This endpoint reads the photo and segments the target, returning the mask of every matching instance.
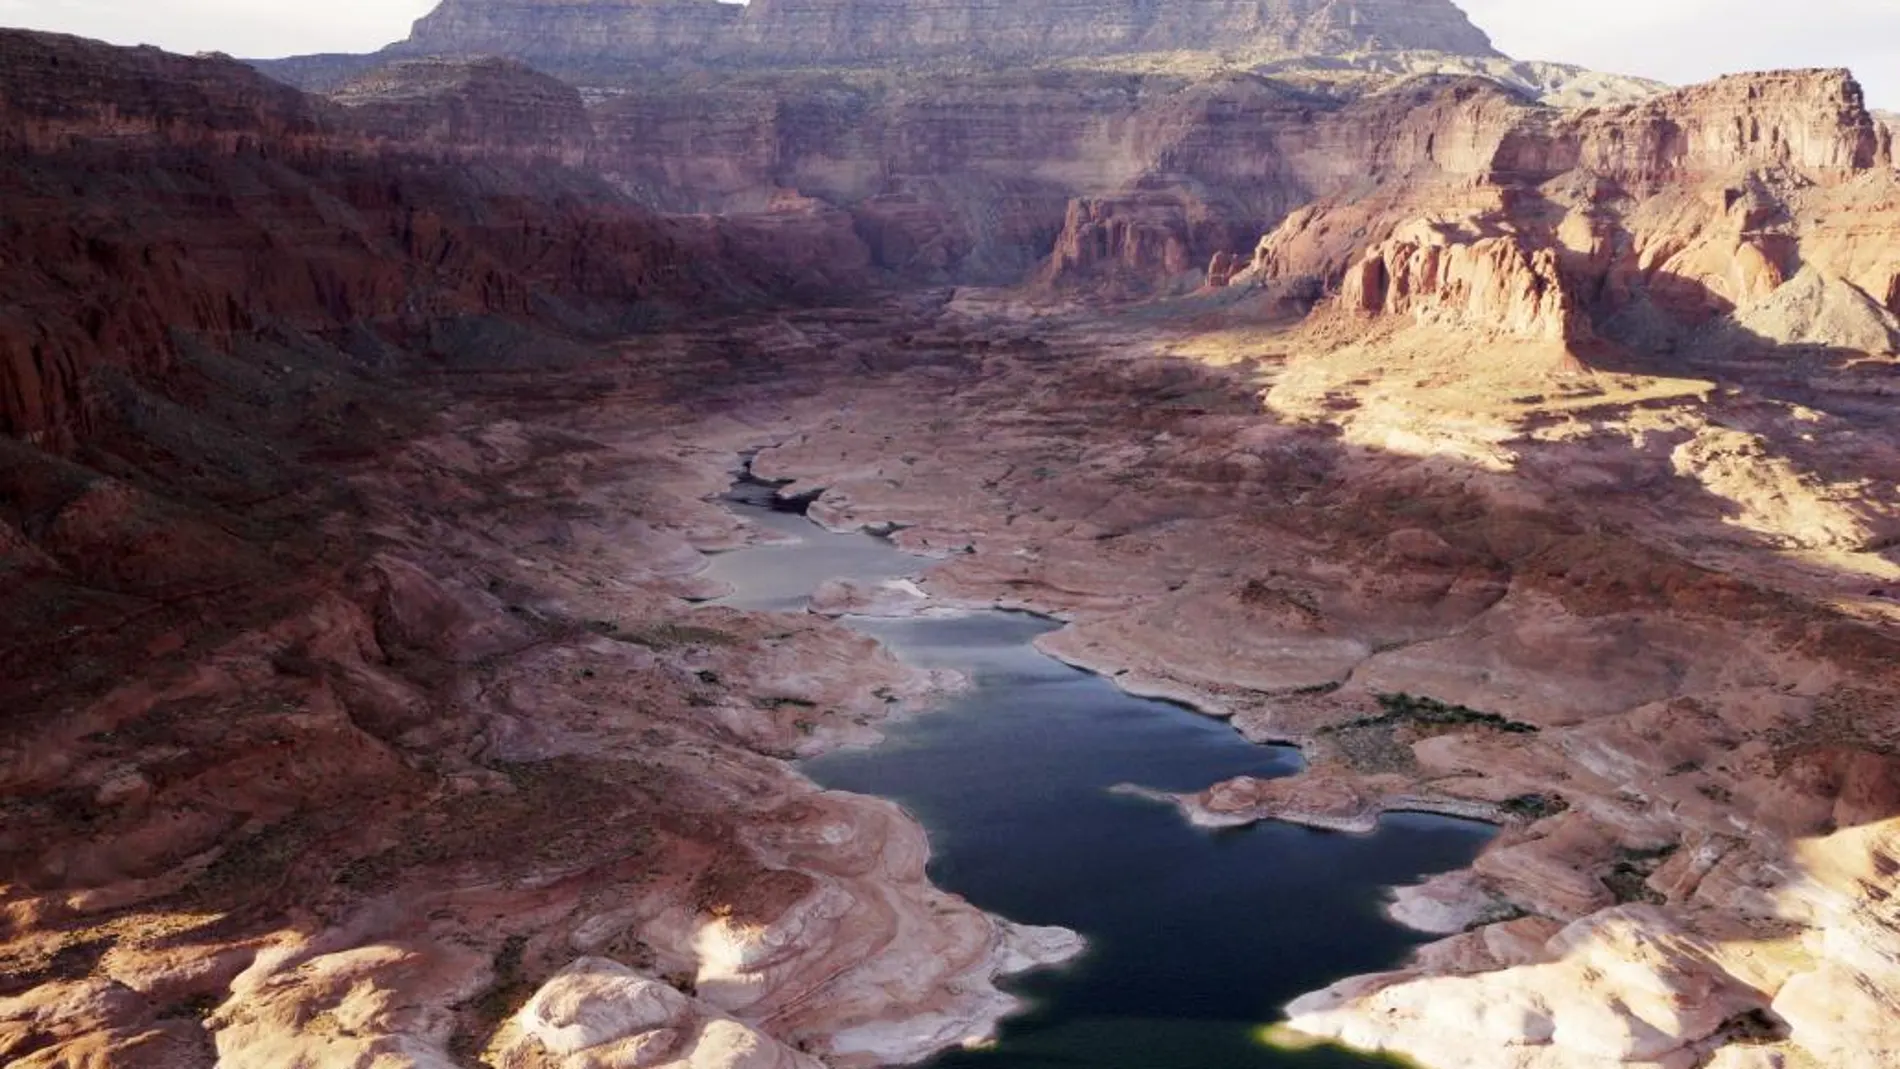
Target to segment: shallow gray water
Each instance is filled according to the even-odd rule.
[[[1299,770],[1296,753],[1251,745],[1224,724],[1169,704],[1127,696],[1107,681],[1040,655],[1028,643],[1057,625],[1028,615],[988,612],[904,621],[852,620],[912,663],[961,670],[975,685],[942,709],[892,728],[888,742],[872,750],[837,753],[804,763],[806,773],[828,787],[896,799],[917,815],[932,835],[934,880],[984,908],[1019,922],[1069,926],[1087,936],[1091,950],[1075,965],[1026,977],[1013,985],[1035,1008],[1008,1023],[994,1049],[943,1055],[934,1065],[959,1069],[1026,1069],[1061,1066],[1111,1069],[1333,1069],[1392,1064],[1331,1048],[1294,1052],[1268,1046],[1258,1036],[1287,1000],[1345,977],[1397,965],[1417,940],[1380,913],[1386,887],[1467,865],[1493,832],[1480,824],[1428,816],[1390,817],[1375,836],[1345,836],[1277,824],[1214,834],[1192,828],[1170,807],[1109,793],[1117,783],[1190,791],[1239,774],[1276,776]],[[734,491],[732,507],[797,544],[743,550],[715,558],[710,573],[738,590],[724,605],[802,612],[806,595],[825,578],[883,579],[916,574],[929,564],[869,535],[830,535],[794,513],[772,510],[769,489],[748,483]]]

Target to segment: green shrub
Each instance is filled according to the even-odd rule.
[[[1408,724],[1431,728],[1444,727],[1482,727],[1512,734],[1534,734],[1541,730],[1534,725],[1479,711],[1460,705],[1452,705],[1427,697],[1416,697],[1403,693],[1377,695],[1377,699],[1385,712],[1379,716],[1362,718],[1321,730],[1322,734],[1372,727],[1399,726]]]

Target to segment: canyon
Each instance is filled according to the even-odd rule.
[[[1294,999],[1261,1056],[1297,1060],[1301,1036],[1450,1069],[1877,1069],[1899,1063],[1900,679],[1900,191],[1891,128],[1845,70],[1758,72],[1679,89],[1502,58],[1449,2],[1048,3],[447,1],[383,54],[250,63],[0,32],[0,1058],[15,1066],[816,1067],[902,1064],[989,1039],[1021,1005],[1006,978],[1086,955],[1079,933],[997,917],[932,882],[926,828],[894,802],[818,787],[794,762],[876,743],[896,720],[948,714],[966,679],[907,662],[839,616],[1025,610],[1053,620],[1040,651],[1304,757],[1297,773],[1127,792],[1206,829],[1274,822],[1359,834],[1392,813],[1446,813],[1501,829],[1470,867],[1394,891],[1390,916],[1433,939],[1404,961]],[[919,562],[904,586],[821,585],[808,612],[725,606],[707,558],[771,539],[718,501],[743,464],[826,529],[878,531]]]

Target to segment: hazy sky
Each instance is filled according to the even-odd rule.
[[[1557,4],[1544,0],[1456,0],[1504,52],[1521,59],[1554,59],[1609,71],[1642,75],[1675,83],[1688,83],[1735,71],[1785,67],[1851,67],[1863,83],[1873,106],[1900,110],[1900,0],[1576,0]]]
[[[1507,53],[1525,59],[1555,59],[1682,83],[1736,70],[1797,66],[1850,66],[1860,75],[1874,105],[1900,109],[1900,0],[1570,0],[1458,0]],[[0,24],[59,30],[125,43],[153,43],[180,52],[218,50],[244,56],[267,56],[320,51],[368,51],[406,35],[409,22],[435,5],[433,0],[330,0],[294,4],[279,0],[0,0]]]

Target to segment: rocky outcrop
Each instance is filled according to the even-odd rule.
[[[667,211],[755,211],[790,189],[850,211],[879,263],[918,278],[1019,283],[1051,255],[1077,199],[1156,219],[1166,212],[1196,269],[1219,248],[1239,248],[1312,194],[1308,180],[1332,185],[1331,167],[1317,162],[1342,105],[1254,75],[1224,75],[1198,80],[1085,71],[1018,71],[911,79],[868,85],[820,75],[659,87],[605,101],[592,111],[598,135],[592,165],[633,194]],[[1132,289],[1168,288],[1179,280],[1122,271],[1117,276]]]
[[[879,263],[917,278],[1019,283],[1050,254],[1077,198],[1162,209],[1164,201],[1180,205],[1178,228],[1194,261],[1252,236],[1305,196],[1275,158],[1275,135],[1318,114],[1312,99],[1257,77],[1227,76],[1201,81],[1080,71],[987,73],[864,85],[818,74],[711,85],[679,85],[616,97],[592,110],[598,138],[592,165],[638,197],[668,211],[755,211],[792,190],[851,212]]]
[[[622,1058],[655,1067],[744,1066],[748,1069],[818,1069],[822,1062],[795,1051],[737,1020],[708,1012],[678,990],[607,958],[580,958],[547,981],[515,1018],[502,1055],[503,1063],[550,1065],[583,1069]]]
[[[1737,75],[1663,95],[1635,105],[1534,120],[1502,139],[1492,169],[1501,180],[1539,182],[1576,170],[1615,179],[1636,192],[1652,190],[1660,183],[1717,179],[1762,169],[1788,169],[1819,178],[1839,178],[1892,164],[1892,136],[1866,109],[1861,87],[1846,70],[1806,70]]]
[[[445,152],[481,155],[518,155],[578,164],[586,159],[594,133],[579,91],[565,83],[511,61],[491,58],[466,61],[431,59],[400,61],[356,78],[329,95],[347,109],[350,125],[365,135],[408,150],[439,148]]]
[[[592,112],[600,136],[593,164],[634,193],[670,211],[753,210],[789,188],[852,211],[880,263],[930,277],[1016,283],[1040,262],[1038,280],[1061,292],[1127,296],[1176,290],[1218,250],[1238,248],[1318,197],[1378,201],[1405,180],[1481,185],[1497,169],[1500,142],[1529,116],[1544,114],[1526,94],[1478,77],[1431,77],[1363,95],[1321,95],[1286,81],[1234,72],[1198,78],[1077,71],[947,75],[870,84],[817,75],[656,87],[605,101]],[[1351,227],[1327,228],[1334,279],[1363,248]]]
[[[561,3],[449,0],[417,23],[414,36],[373,58],[315,57],[259,63],[269,74],[334,92],[374,61],[438,54],[498,53],[590,87],[596,143],[588,163],[637,199],[666,212],[754,212],[789,190],[851,212],[878,265],[924,281],[1021,282],[1050,258],[1072,200],[1130,198],[1150,213],[1168,197],[1184,205],[1185,255],[1196,262],[1258,234],[1319,191],[1289,171],[1319,124],[1340,106],[1327,72],[1314,76],[1320,91],[1239,73],[1130,75],[1102,69],[1037,66],[1041,59],[1187,50],[1322,55],[1345,52],[1497,60],[1487,41],[1450,2],[1400,3],[1059,0],[1004,5],[947,0],[772,0],[743,7],[703,0]],[[1094,271],[1066,262],[1048,269],[1070,294],[1098,288],[1125,295],[1180,289],[1184,272]],[[950,60],[926,71],[884,70],[873,76],[847,69]]]
[[[1876,121],[1885,127],[1890,137],[1900,137],[1900,113],[1889,111],[1877,110],[1872,113]]]
[[[0,38],[0,52],[7,60],[0,68],[0,149],[10,156],[46,154],[70,149],[72,139],[133,138],[168,147],[206,149],[229,154],[267,139],[280,154],[297,155],[336,127],[336,109],[228,60],[187,58],[151,48],[113,49],[78,37],[8,30]]]
[[[1221,289],[1229,287],[1246,267],[1246,259],[1239,254],[1227,251],[1219,251],[1210,260],[1206,272],[1205,284],[1211,289]]]
[[[1869,115],[1845,71],[1801,71],[1735,77],[1680,91],[1549,65],[1513,63],[1492,53],[1450,5],[1193,3],[976,5],[918,0],[767,0],[742,9],[705,0],[562,4],[448,0],[388,56],[496,50],[593,87],[591,167],[649,206],[676,212],[758,212],[788,191],[850,213],[876,264],[924,281],[1019,282],[1032,273],[1064,293],[1145,294],[1182,288],[1181,258],[1197,262],[1294,218],[1259,256],[1257,276],[1332,287],[1398,224],[1433,214],[1541,213],[1528,191],[1580,214],[1595,249],[1561,252],[1564,273],[1587,304],[1598,285],[1574,277],[1578,258],[1601,256],[1619,237],[1603,229],[1618,197],[1646,199],[1692,183],[1740,187],[1749,171],[1795,171],[1821,179],[1879,170],[1891,156],[1891,134]],[[1116,73],[1111,65],[1036,69],[1030,58],[1208,47],[1286,52],[1249,74]],[[1177,252],[1155,255],[1151,236],[1110,252],[1071,224],[1072,201],[1129,217],[1100,231],[1111,244],[1167,229]],[[924,73],[787,70],[786,66],[852,67],[968,53],[977,48],[994,63],[975,73],[957,65]],[[1737,236],[1726,248],[1692,253],[1708,261],[1765,256],[1786,274],[1785,250]],[[1694,272],[1653,287],[1663,304],[1694,304]],[[1560,243],[1528,222],[1517,227],[1527,257]],[[666,63],[728,64],[717,73],[664,70]],[[1508,210],[1486,195],[1502,188],[1521,194]],[[1719,314],[1734,295],[1723,288],[1704,310]],[[1540,189],[1570,175],[1569,191]],[[1583,175],[1603,185],[1582,194]]]
[[[1416,206],[1438,213],[1493,212],[1496,189],[1525,192],[1569,176],[1591,176],[1605,184],[1590,194],[1541,191],[1538,196],[1593,213],[1577,225],[1600,226],[1603,213],[1577,199],[1650,198],[1686,184],[1739,183],[1752,168],[1837,177],[1880,168],[1891,156],[1891,136],[1865,112],[1857,86],[1842,72],[1814,71],[1738,77],[1666,94],[1651,85],[1581,84],[1579,72],[1446,52],[1369,52],[1334,61],[1329,35],[1344,6],[1246,14],[1265,32],[1292,18],[1285,45],[1306,53],[1251,73],[1130,75],[1102,69],[1008,69],[877,76],[747,69],[731,75],[655,74],[651,63],[628,61],[620,79],[634,88],[596,94],[587,164],[629,195],[666,212],[758,212],[789,191],[850,212],[876,263],[919,279],[1016,283],[1038,267],[1065,292],[1154,293],[1182,287],[1175,260],[1197,261],[1294,218],[1259,258],[1259,276],[1332,286]],[[1043,6],[960,9],[900,20],[898,4],[843,5],[756,3],[735,18],[733,34],[753,33],[762,52],[741,64],[865,62],[930,50],[978,32],[1000,50],[1104,52],[1146,46],[1130,20],[1176,18],[1174,5],[1142,9],[1143,14],[1050,22],[1081,38],[1039,37],[1027,25],[1050,14]],[[516,40],[513,55],[583,80],[561,63],[599,63],[601,42],[620,37],[589,20],[686,18],[696,3],[502,6],[450,2],[418,25],[427,49],[449,49],[457,33],[487,43]],[[1119,233],[1172,231],[1177,253],[1097,252],[1098,240],[1071,229],[1072,201],[1143,218]],[[1358,29],[1373,37],[1428,11],[1356,7]],[[1763,250],[1784,271],[1781,251],[1739,239],[1714,257]],[[580,49],[567,59],[528,54],[560,39]],[[1539,103],[1542,98],[1589,101],[1591,108],[1569,112]],[[1522,225],[1527,256],[1554,242]],[[512,38],[507,28],[525,20],[537,28]],[[1537,207],[1525,195],[1503,215]]]
[[[1237,237],[1220,217],[1192,199],[1173,193],[1139,193],[1117,198],[1084,198],[1072,202],[1052,253],[1036,282],[1051,290],[1090,293],[1106,297],[1151,295],[1158,291],[1191,289],[1201,282],[1206,249],[1227,247]]]
[[[1868,233],[1893,211],[1886,189],[1892,184],[1892,139],[1864,108],[1858,85],[1843,71],[1796,71],[1732,77],[1621,107],[1563,113],[1473,82],[1432,82],[1382,93],[1355,106],[1361,113],[1402,104],[1373,158],[1370,187],[1317,198],[1260,241],[1249,276],[1266,284],[1335,286],[1354,311],[1403,313],[1422,322],[1492,329],[1512,336],[1589,341],[1596,335],[1638,350],[1689,342],[1691,334],[1732,348],[1739,331],[1710,325],[1731,320],[1759,343],[1813,348],[1831,337],[1844,348],[1861,347],[1882,329],[1872,308],[1852,312],[1849,289],[1880,296],[1891,286],[1891,267]],[[1843,283],[1832,298],[1833,312],[1795,313],[1792,292],[1775,295],[1804,265]]]
[[[1568,344],[1582,339],[1590,328],[1564,284],[1556,253],[1548,249],[1530,251],[1512,237],[1465,238],[1436,231],[1426,234],[1396,238],[1367,252],[1365,259],[1346,273],[1339,298],[1343,307],[1368,315],[1408,316],[1421,323],[1460,328],[1490,329],[1516,336]]]
[[[1276,77],[1325,79],[1332,85],[1373,89],[1397,79],[1424,76],[1448,76],[1481,77],[1530,95],[1553,107],[1572,108],[1611,106],[1637,102],[1667,92],[1671,87],[1657,81],[1547,61],[1520,61],[1507,57],[1436,52],[1388,51],[1351,53],[1343,55],[1301,55],[1269,61],[1254,68],[1256,73]]]

